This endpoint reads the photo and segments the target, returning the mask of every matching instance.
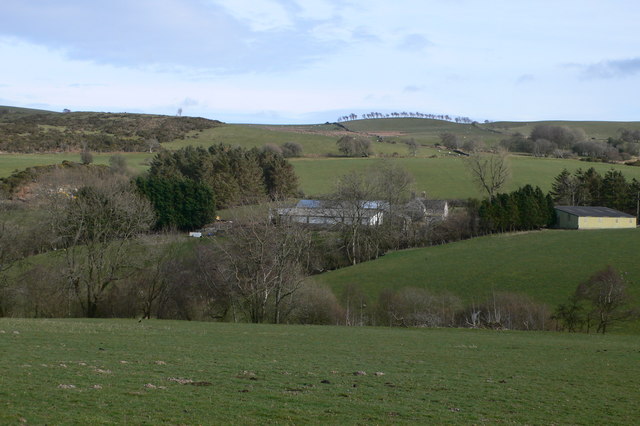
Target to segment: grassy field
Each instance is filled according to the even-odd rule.
[[[537,125],[551,125],[582,129],[591,138],[599,140],[605,140],[609,137],[618,137],[620,129],[636,130],[640,130],[640,122],[626,122],[604,121],[554,121],[532,122],[503,122],[505,121],[478,125],[484,129],[489,129],[507,134],[512,134],[518,132],[524,135],[528,136],[533,128]]]
[[[301,188],[307,196],[315,196],[330,192],[337,178],[351,171],[374,165],[382,161],[391,161],[400,165],[410,172],[415,178],[417,191],[426,191],[429,198],[456,198],[463,199],[471,197],[479,198],[484,196],[473,183],[462,158],[441,154],[435,158],[393,158],[389,159],[369,158],[343,158],[291,159],[300,180]],[[586,169],[592,167],[602,174],[611,169],[620,170],[628,180],[632,178],[640,179],[640,167],[584,162],[580,161],[519,156],[510,156],[511,177],[505,190],[510,191],[527,184],[540,186],[544,191],[548,191],[555,177],[566,167],[570,172],[580,168]]]
[[[637,337],[444,329],[400,329],[293,326],[122,320],[34,320],[0,319],[0,423],[5,424],[259,424],[272,423],[373,424],[390,423],[445,424],[509,423],[522,424],[632,424],[637,421],[640,369],[634,368],[640,347]],[[360,370],[367,375],[353,375]]]
[[[433,149],[422,148],[423,152],[435,156],[435,158],[424,157],[408,158],[302,158],[290,160],[299,178],[300,186],[306,196],[311,197],[329,193],[333,187],[336,178],[349,172],[378,164],[382,161],[392,161],[407,169],[415,178],[417,191],[426,191],[430,198],[456,198],[461,199],[484,196],[471,181],[462,158],[451,156]],[[545,191],[549,190],[554,178],[565,168],[571,171],[593,167],[602,174],[613,168],[622,171],[629,181],[633,178],[640,179],[640,167],[584,162],[573,160],[552,159],[521,156],[510,156],[511,176],[506,189],[510,191],[526,184],[538,185]],[[0,177],[7,177],[14,171],[36,165],[60,163],[64,160],[79,161],[80,154],[75,153],[64,154],[0,154]],[[139,172],[146,170],[147,166],[145,162],[155,154],[143,153],[122,153],[133,170]],[[93,157],[96,164],[108,164],[111,153],[97,154]]]
[[[177,149],[190,145],[207,147],[219,143],[223,143],[246,148],[261,147],[267,143],[281,145],[286,142],[298,142],[304,147],[304,154],[325,155],[329,153],[337,153],[336,142],[340,136],[332,135],[340,129],[330,129],[331,126],[304,126],[299,128],[294,126],[268,126],[228,124],[222,126],[197,132],[191,132],[186,139],[163,144],[166,149]]]
[[[441,141],[440,135],[444,133],[452,133],[458,136],[461,141],[474,139],[481,140],[490,145],[494,145],[504,138],[506,134],[497,133],[495,129],[488,130],[480,126],[476,126],[469,124],[461,124],[440,120],[423,119],[413,118],[393,118],[391,119],[365,120],[358,120],[342,123],[346,127],[350,130],[380,135],[401,141],[413,138],[419,143],[431,146]]]
[[[0,154],[0,177],[7,177],[15,171],[39,165],[58,164],[65,160],[80,162],[80,153],[61,153],[59,154]],[[145,161],[153,157],[154,154],[144,153],[119,153],[126,158],[128,166],[135,171],[140,172],[147,169]],[[109,158],[116,153],[93,153],[94,164],[109,164]]]
[[[436,293],[447,291],[459,296],[466,302],[483,301],[494,291],[526,294],[538,301],[549,304],[551,308],[564,301],[574,292],[577,285],[595,272],[609,264],[625,274],[629,282],[629,290],[636,303],[640,304],[640,265],[637,261],[637,248],[640,244],[640,229],[632,230],[605,230],[583,231],[550,230],[535,232],[487,236],[445,245],[394,252],[376,260],[314,276],[315,281],[329,285],[338,295],[348,283],[357,283],[374,301],[384,289],[398,289],[404,287],[428,288]]]

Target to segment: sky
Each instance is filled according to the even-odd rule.
[[[335,121],[343,115],[351,113],[407,111],[469,117],[478,121],[591,120],[640,121],[640,3],[636,0],[446,0],[55,0],[1,0],[0,5],[0,104],[52,110],[123,112],[199,116],[232,123],[309,124]]]

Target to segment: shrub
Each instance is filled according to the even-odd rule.
[[[285,158],[298,157],[302,156],[303,150],[302,145],[296,142],[287,142],[282,145],[281,149],[283,154]]]

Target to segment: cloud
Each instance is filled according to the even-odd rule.
[[[75,88],[81,88],[100,87],[104,87],[108,86],[106,84],[90,83],[71,83],[73,84],[69,84],[68,87]]]
[[[424,87],[420,86],[413,85],[409,85],[404,87],[403,91],[407,93],[414,93],[419,92],[424,90]]]
[[[413,33],[404,36],[397,47],[403,50],[413,52],[423,50],[432,45],[432,44],[427,38],[420,34]]]
[[[198,101],[188,97],[187,97],[181,102],[181,106],[186,107],[195,106],[199,105],[199,103]]]
[[[247,1],[231,10],[220,2],[193,0],[111,0],[107,2],[87,2],[83,0],[58,0],[54,2],[4,2],[0,8],[0,36],[13,37],[62,52],[70,59],[91,61],[95,63],[138,68],[165,69],[184,67],[218,73],[242,73],[279,71],[301,67],[323,56],[326,52],[325,43],[313,36],[313,29],[324,21],[296,17],[294,8],[275,7],[278,3],[272,0],[263,0],[254,9]]]
[[[640,73],[640,57],[635,58],[619,60],[609,60],[583,67],[583,73],[586,78],[601,79],[621,78],[626,77]]]
[[[520,76],[519,76],[516,81],[517,84],[523,84],[531,82],[535,80],[535,77],[531,74],[524,74]]]

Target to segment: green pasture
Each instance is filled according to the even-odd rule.
[[[186,139],[162,144],[165,148],[173,150],[191,145],[207,147],[217,144],[222,143],[245,148],[261,147],[268,143],[279,145],[288,142],[297,142],[303,146],[303,155],[326,155],[331,152],[337,154],[336,142],[340,136],[327,136],[319,128],[317,133],[312,133],[310,129],[308,132],[306,128],[311,128],[315,126],[304,126],[304,131],[292,126],[265,126],[234,124],[227,124],[204,130],[200,132],[191,132]]]
[[[606,336],[529,332],[501,332],[484,330],[357,328],[322,326],[286,326],[165,321],[105,320],[33,320],[0,318],[0,424],[250,424],[384,424],[395,423],[430,424],[632,424],[637,421],[640,369],[632,367],[637,363],[640,344],[635,336]]]
[[[65,160],[80,162],[80,153],[50,153],[48,154],[0,154],[0,177],[6,177],[16,171],[39,165],[43,165],[58,164]],[[146,160],[151,158],[156,154],[144,153],[93,153],[94,164],[109,164],[109,158],[116,154],[122,155],[127,160],[127,164],[133,171],[140,172],[147,169]]]
[[[489,129],[503,133],[506,135],[518,132],[526,136],[528,136],[533,128],[538,125],[548,125],[563,126],[571,128],[579,128],[585,131],[588,137],[598,140],[605,140],[609,137],[619,137],[619,129],[640,130],[640,122],[593,121],[546,121],[524,122],[510,122],[502,121],[478,125],[485,129]]]
[[[429,289],[435,293],[450,292],[463,299],[465,303],[482,302],[495,291],[527,294],[539,302],[546,303],[553,309],[573,294],[577,285],[599,270],[609,265],[625,273],[629,284],[629,291],[636,303],[640,305],[640,266],[636,249],[640,246],[640,229],[622,230],[597,230],[589,231],[549,230],[524,233],[493,235],[437,246],[392,252],[376,260],[325,273],[314,277],[317,282],[329,285],[337,295],[349,284],[357,284],[374,301],[384,289],[396,290],[405,287],[415,287]]]
[[[480,126],[476,126],[469,124],[461,124],[442,120],[438,120],[414,118],[391,118],[387,119],[357,120],[342,123],[344,126],[353,131],[384,135],[384,137],[393,140],[404,141],[412,138],[419,143],[426,145],[433,145],[441,141],[440,135],[444,133],[452,133],[458,136],[461,141],[470,140],[474,139],[483,141],[489,145],[494,145],[506,136],[484,128]]]
[[[438,152],[436,158],[391,158],[387,159],[373,158],[304,158],[291,160],[299,177],[301,189],[308,196],[317,196],[330,192],[337,178],[353,170],[363,169],[378,164],[382,161],[391,161],[405,168],[415,177],[417,191],[426,191],[429,198],[451,198],[465,199],[471,197],[480,198],[484,196],[473,183],[462,157],[456,157]],[[550,190],[554,178],[565,168],[572,172],[579,168],[585,169],[593,167],[602,174],[611,169],[620,170],[629,181],[633,178],[640,179],[640,168],[629,166],[600,163],[592,163],[573,160],[528,157],[511,155],[509,159],[511,176],[505,189],[510,191],[527,184],[540,187],[544,191]]]
[[[422,147],[422,157],[379,158],[309,157],[290,160],[299,178],[301,188],[307,197],[318,196],[330,192],[337,178],[353,170],[357,170],[376,165],[383,161],[391,161],[407,169],[416,178],[416,191],[426,191],[430,198],[457,198],[461,199],[484,196],[473,183],[462,158],[431,148]],[[549,190],[554,178],[565,168],[571,171],[593,167],[602,174],[613,168],[622,171],[629,181],[633,178],[640,179],[640,167],[557,159],[539,158],[511,155],[509,159],[511,170],[511,177],[506,188],[507,192],[525,184],[538,185],[545,191]],[[37,165],[58,164],[64,160],[79,161],[81,156],[77,153],[65,153],[63,154],[0,154],[0,177],[5,177],[18,170]],[[148,153],[121,153],[127,160],[129,167],[138,172],[146,170],[146,161],[155,155]],[[95,164],[107,164],[113,153],[94,153]],[[401,144],[374,143],[374,147],[382,146],[403,149],[407,149]]]

